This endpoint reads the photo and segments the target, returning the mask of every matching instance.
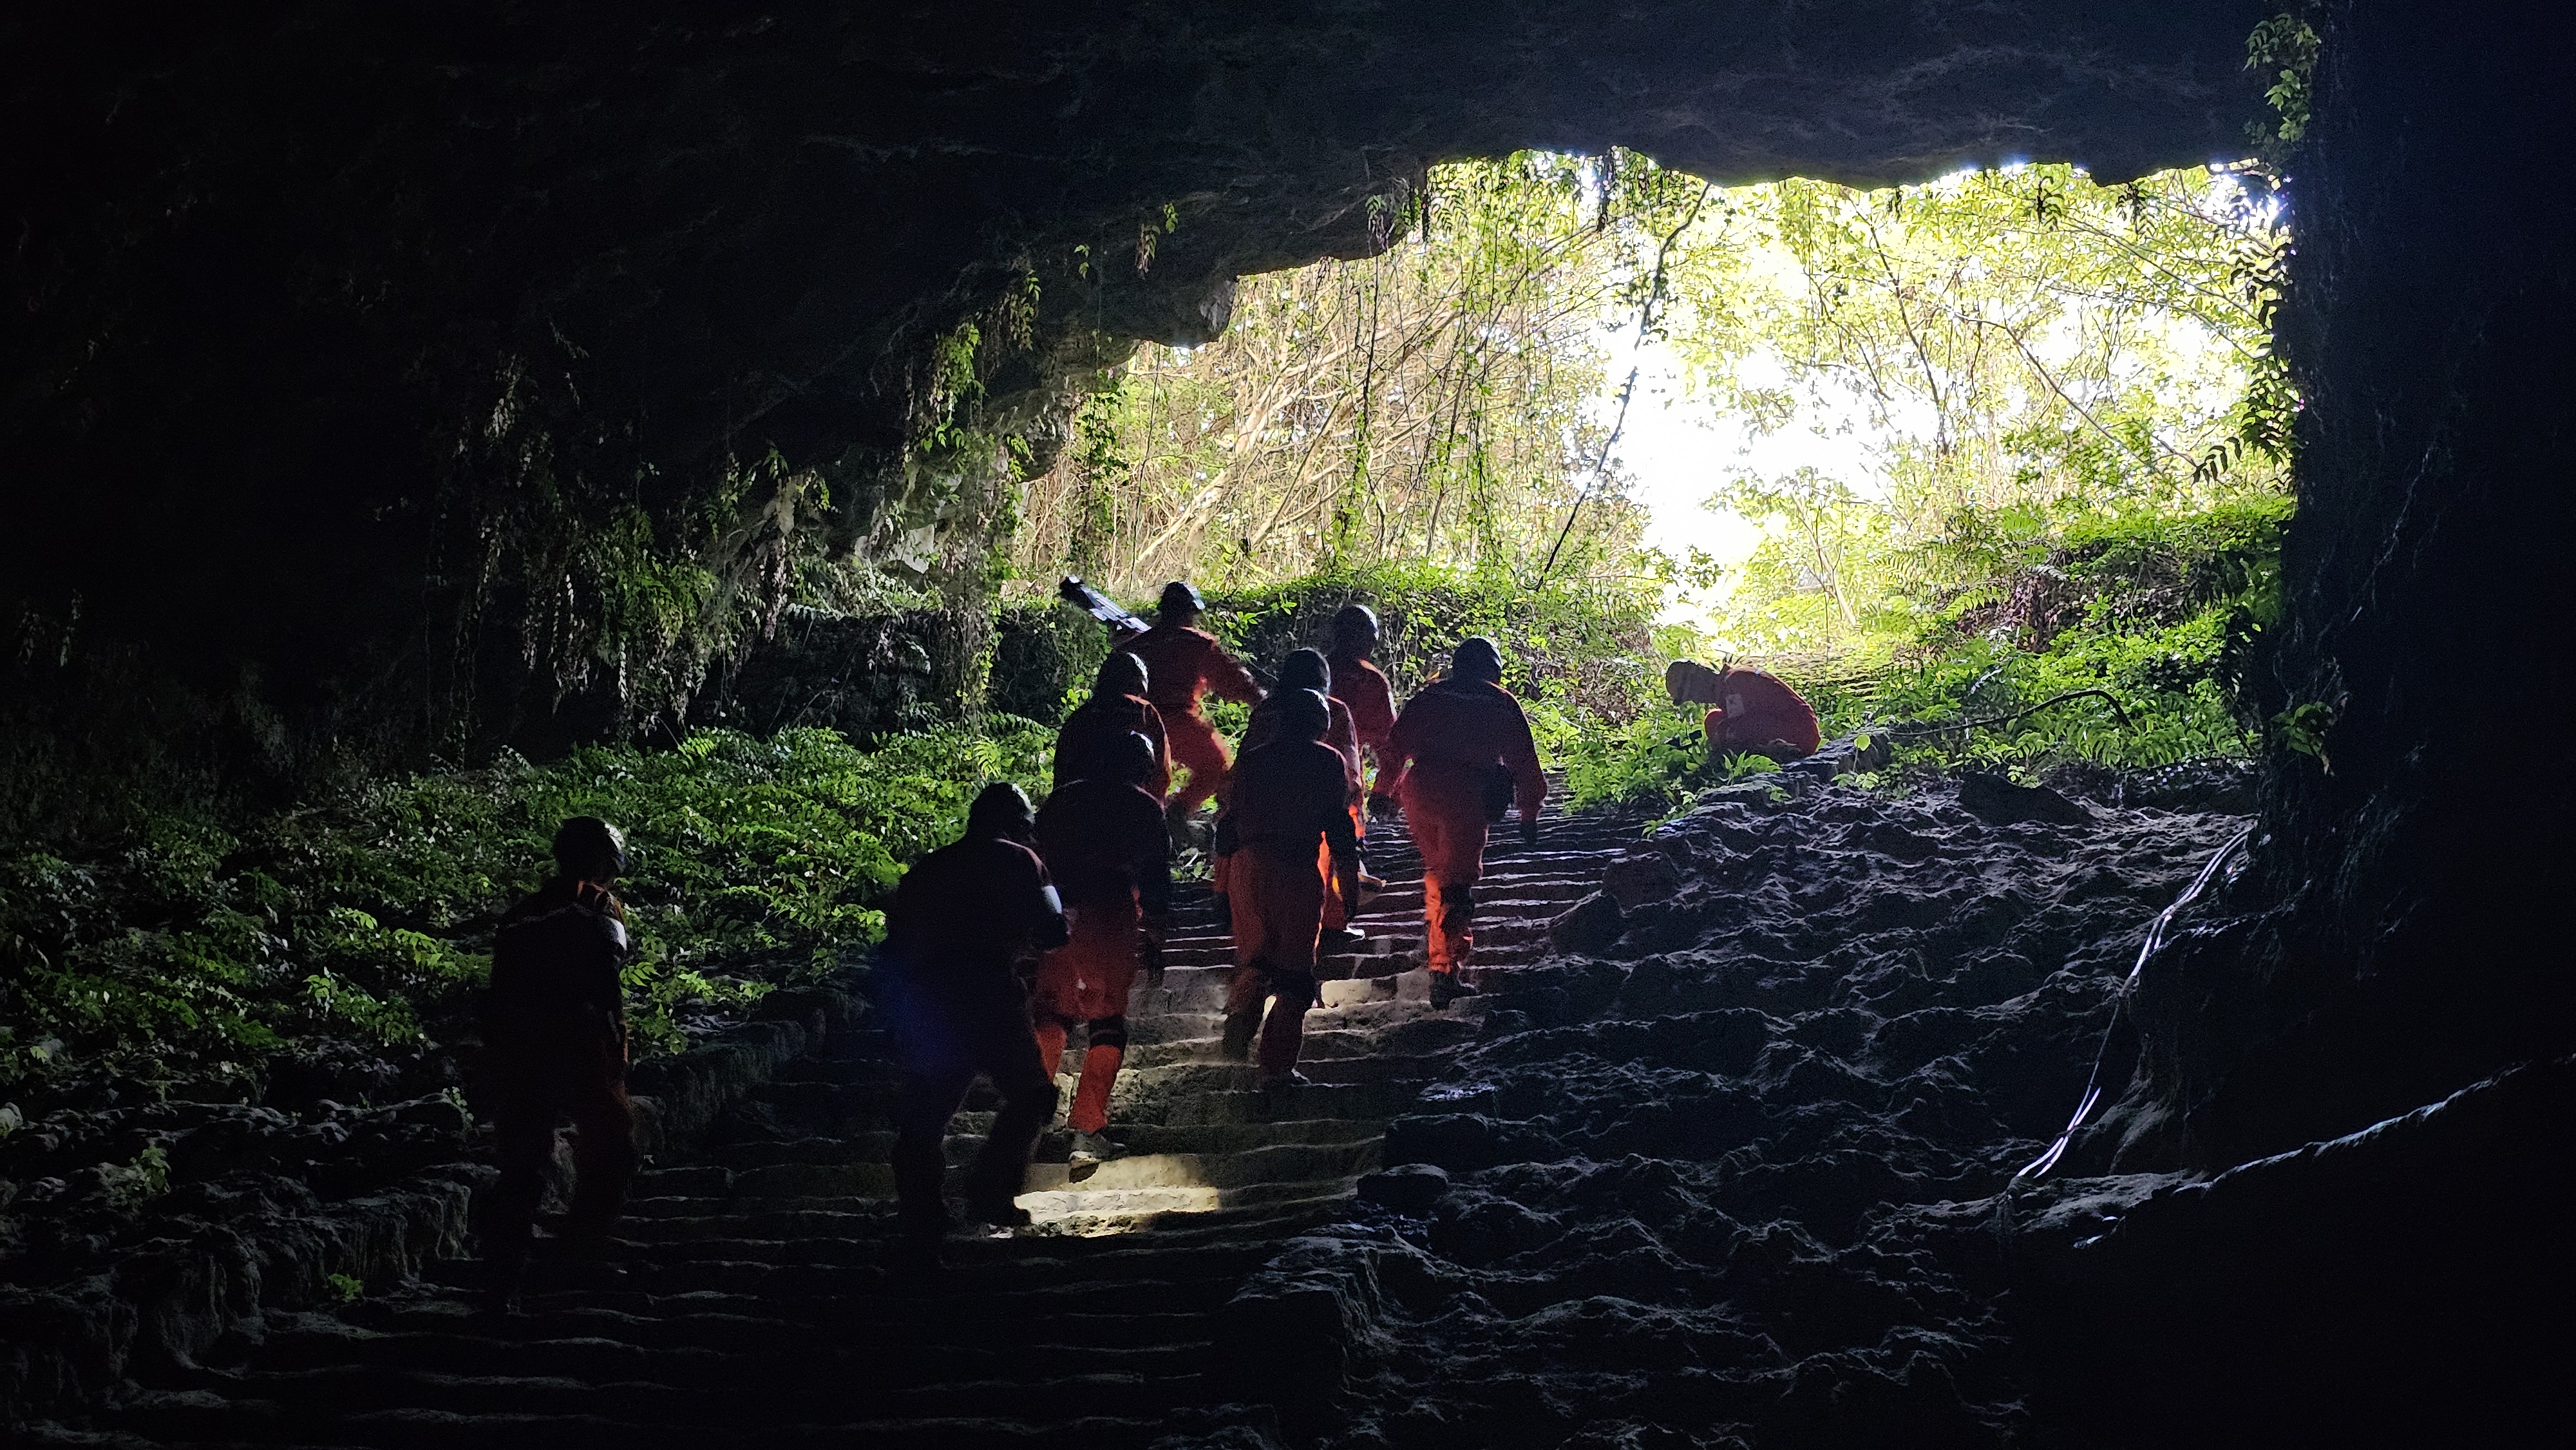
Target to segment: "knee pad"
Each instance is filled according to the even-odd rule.
[[[1088,1026],[1088,1047],[1115,1047],[1123,1050],[1129,1042],[1129,1027],[1125,1015],[1092,1019]]]
[[[1312,1006],[1319,995],[1317,980],[1311,973],[1297,972],[1284,972],[1272,975],[1268,984],[1277,997],[1279,1009],[1302,1011]]]

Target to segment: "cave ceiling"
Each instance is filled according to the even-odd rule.
[[[1384,246],[1385,218],[1436,161],[1532,146],[1591,151],[1621,144],[1725,183],[1793,175],[1887,184],[2008,158],[2075,159],[2107,179],[2236,153],[2255,100],[2243,40],[2264,6],[1928,3],[869,5],[805,8],[428,6],[53,7],[0,23],[15,147],[6,166],[13,308],[0,427],[11,473],[4,565],[38,601],[82,594],[93,618],[140,635],[195,635],[194,651],[319,649],[414,628],[422,592],[454,585],[456,549],[430,543],[452,510],[453,471],[511,409],[546,409],[549,458],[668,512],[691,507],[730,460],[774,454],[795,468],[884,460],[902,448],[920,347],[1020,278],[1038,277],[1047,334],[1196,342],[1222,328],[1233,276]],[[1177,223],[1145,260],[1136,234],[1163,216]],[[1068,364],[1037,348],[1027,388]]]

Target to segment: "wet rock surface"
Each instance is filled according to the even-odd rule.
[[[1446,1175],[1441,1194],[1371,1191],[1364,1217],[1300,1246],[1300,1277],[1313,1284],[1337,1261],[1353,1314],[1374,1316],[1349,1348],[1347,1422],[1325,1434],[1332,1445],[1994,1444],[2030,1430],[2028,1395],[2012,1367],[2011,1289],[2035,1233],[2055,1245],[2100,1233],[2099,1218],[2040,1219],[2043,1205],[2101,1194],[2099,1181],[2052,1180],[2001,1209],[1995,1195],[2059,1131],[2079,1096],[2145,924],[2244,822],[2230,815],[2082,806],[2047,792],[2083,824],[1990,823],[1942,787],[1896,799],[1790,780],[1723,789],[1604,872],[1611,889],[1567,916],[1593,915],[1591,952],[1487,971],[1482,1033],[1387,1131],[1388,1162]]]

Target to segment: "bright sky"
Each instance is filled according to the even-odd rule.
[[[1650,512],[1642,543],[1684,561],[1695,548],[1724,565],[1740,564],[1761,538],[1757,528],[1732,513],[1708,509],[1703,503],[1730,475],[1747,472],[1772,480],[1807,466],[1866,497],[1881,494],[1871,445],[1885,442],[1892,432],[1927,432],[1935,422],[1927,406],[1899,411],[1889,431],[1873,424],[1857,402],[1832,390],[1799,389],[1791,420],[1770,435],[1757,435],[1688,390],[1681,357],[1664,341],[1633,350],[1634,318],[1614,315],[1602,320],[1613,331],[1603,393],[1593,401],[1593,414],[1605,427],[1617,413],[1617,389],[1632,362],[1640,366],[1637,391],[1614,455],[1627,467],[1632,497]],[[2224,346],[2214,334],[2185,318],[2132,323],[2131,327],[2160,332],[2187,374],[2198,368],[2205,350]],[[1724,603],[1725,585],[1702,595],[1674,587],[1663,611],[1665,621],[1708,624],[1710,611]],[[1752,275],[1788,283],[1797,271],[1795,260],[1776,244],[1764,244],[1752,257]],[[1756,355],[1742,365],[1742,381],[1756,387],[1781,387],[1790,381],[1784,367]],[[2069,357],[2081,343],[2069,321],[2063,321],[2035,344],[2042,356]],[[2232,374],[2211,379],[2218,386],[2237,386]],[[2223,177],[2212,185],[2236,185]]]
[[[1796,424],[1762,437],[1687,392],[1682,361],[1666,343],[1649,343],[1640,356],[1639,386],[1614,456],[1623,461],[1633,481],[1630,495],[1650,511],[1643,543],[1683,560],[1694,547],[1730,566],[1748,557],[1760,539],[1756,528],[1732,513],[1709,510],[1702,504],[1732,472],[1750,471],[1768,479],[1807,465],[1865,490],[1871,478],[1864,440],[1856,430],[1819,432]],[[1707,622],[1707,611],[1724,598],[1722,590],[1705,596],[1673,589],[1663,616],[1667,622]],[[1616,383],[1624,378],[1629,358],[1624,348],[1614,352],[1610,392],[1594,404],[1605,425],[1616,413]]]

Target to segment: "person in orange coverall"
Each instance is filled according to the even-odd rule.
[[[1189,771],[1186,780],[1172,796],[1169,811],[1174,820],[1184,820],[1206,802],[1224,793],[1231,762],[1226,746],[1199,708],[1203,692],[1249,704],[1259,702],[1264,694],[1249,672],[1206,632],[1195,627],[1205,605],[1195,589],[1176,580],[1162,590],[1155,625],[1120,646],[1143,661],[1148,673],[1148,699],[1160,713],[1171,760]]]
[[[1145,700],[1148,678],[1146,666],[1134,654],[1121,651],[1112,653],[1097,670],[1093,695],[1068,715],[1058,733],[1053,760],[1052,783],[1056,788],[1089,775],[1100,751],[1122,746],[1125,735],[1144,735],[1153,749],[1153,768],[1142,787],[1160,804],[1170,791],[1170,760],[1160,713]]]
[[[1337,612],[1332,623],[1333,641],[1328,657],[1332,697],[1348,708],[1359,745],[1375,757],[1383,761],[1396,717],[1389,683],[1372,658],[1380,633],[1377,616],[1365,606],[1351,603]]]
[[[1353,717],[1347,705],[1329,694],[1333,676],[1324,656],[1311,648],[1291,652],[1278,667],[1275,692],[1253,711],[1242,741],[1245,753],[1280,737],[1283,703],[1293,692],[1310,690],[1325,695],[1332,718],[1323,741],[1344,757],[1349,788],[1348,802],[1355,835],[1363,834],[1360,747]],[[1323,929],[1326,942],[1347,946],[1365,939],[1365,933],[1347,924],[1354,903],[1345,899],[1330,874],[1329,862],[1319,859],[1319,869],[1328,874]]]
[[[1098,752],[1091,775],[1052,792],[1036,819],[1036,844],[1072,915],[1069,940],[1040,959],[1034,994],[1039,1059],[1052,1076],[1074,1023],[1087,1023],[1087,1048],[1067,1126],[1082,1136],[1075,1149],[1077,1160],[1096,1162],[1109,1152],[1098,1136],[1106,1126],[1110,1098],[1128,1040],[1127,1002],[1141,958],[1157,964],[1169,914],[1168,840],[1160,803],[1145,789],[1155,761],[1150,740],[1134,733]]]
[[[972,802],[963,838],[924,855],[902,877],[887,915],[887,936],[879,955],[881,987],[899,1053],[897,1135],[892,1158],[904,1242],[936,1261],[935,1244],[949,1223],[942,1195],[943,1136],[977,1074],[989,1077],[1003,1102],[967,1181],[967,1211],[981,1222],[1006,1226],[1027,1224],[1029,1214],[1015,1204],[1033,1151],[1058,1102],[1052,1071],[1040,1065],[1021,962],[1068,939],[1059,897],[1030,843],[1034,829],[1028,801],[1016,786],[994,782]]]
[[[1508,772],[1519,811],[1522,844],[1536,845],[1539,813],[1547,788],[1527,722],[1517,699],[1501,686],[1502,660],[1491,640],[1470,637],[1456,648],[1449,674],[1409,700],[1397,722],[1370,802],[1381,813],[1399,801],[1425,869],[1426,937],[1435,1006],[1474,989],[1458,977],[1472,949],[1472,918],[1488,824],[1484,790],[1499,768]]]
[[[1379,620],[1370,608],[1355,603],[1343,606],[1333,618],[1333,645],[1327,656],[1333,697],[1350,711],[1357,741],[1372,761],[1383,767],[1396,715],[1390,683],[1372,658],[1380,637]],[[1361,886],[1364,896],[1383,890],[1383,883],[1370,874],[1365,849],[1366,813],[1355,809],[1354,822],[1363,843]]]
[[[542,888],[507,911],[496,935],[491,982],[483,1001],[484,1066],[495,1101],[494,1122],[500,1172],[482,1225],[492,1309],[514,1312],[560,1117],[569,1116],[575,1128],[576,1192],[564,1225],[564,1237],[586,1247],[601,1242],[619,1212],[636,1162],[632,1110],[626,1087],[627,1029],[621,971],[628,949],[624,910],[610,888],[625,868],[624,841],[613,826],[593,816],[562,821],[551,845],[558,872]]]
[[[1312,690],[1283,691],[1278,738],[1244,754],[1216,850],[1229,859],[1233,886],[1236,971],[1231,984],[1221,1053],[1238,1061],[1250,1054],[1258,1035],[1258,1088],[1267,1094],[1305,1081],[1295,1069],[1302,1043],[1304,1014],[1318,996],[1315,969],[1326,887],[1317,848],[1323,846],[1342,890],[1356,898],[1357,853],[1348,810],[1348,780],[1343,756],[1321,741],[1332,715],[1323,695]]]
[[[1813,708],[1790,686],[1765,671],[1733,665],[1721,672],[1690,661],[1675,661],[1667,670],[1667,688],[1676,704],[1697,703],[1713,705],[1704,718],[1704,731],[1712,753],[1758,754],[1783,763],[1813,754],[1822,745],[1819,723]]]

